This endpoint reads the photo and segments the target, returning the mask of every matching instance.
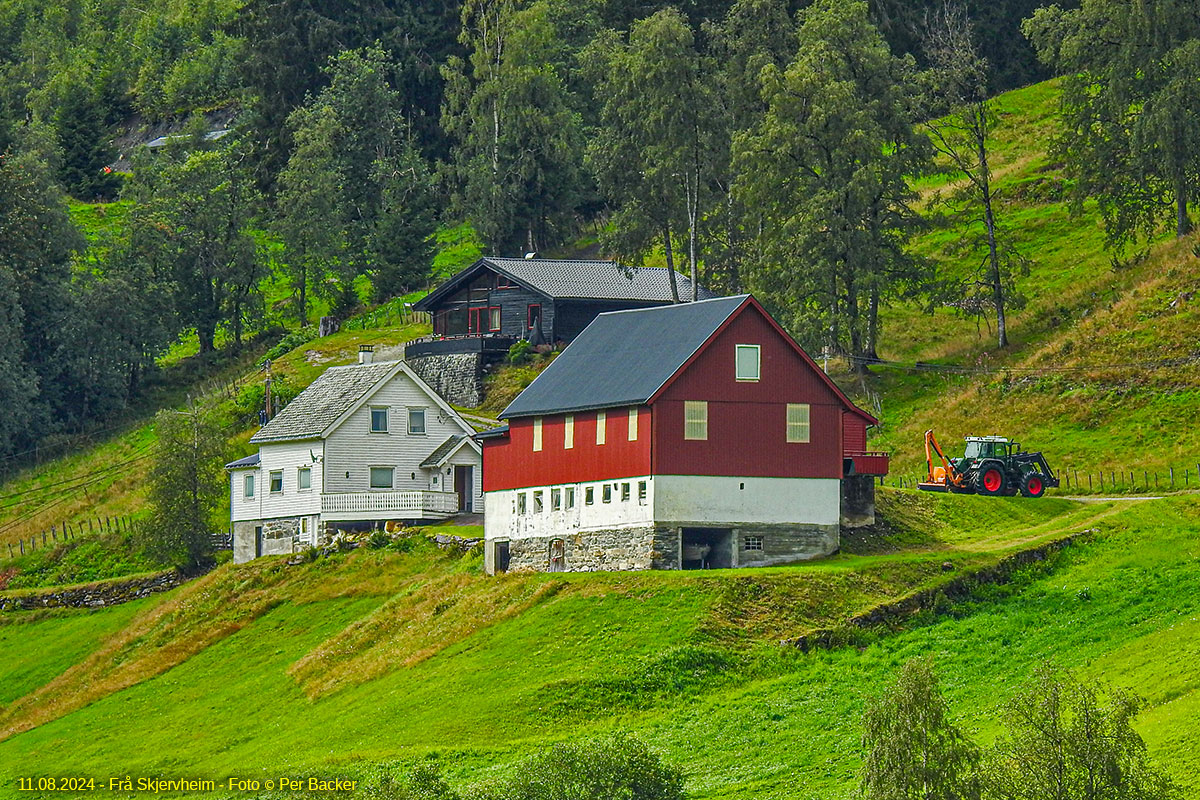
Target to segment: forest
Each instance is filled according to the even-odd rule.
[[[864,370],[878,355],[881,308],[900,298],[987,317],[998,348],[1007,346],[1005,313],[1039,288],[1024,281],[1032,255],[1015,246],[991,180],[988,151],[997,92],[1057,75],[1063,92],[1054,155],[1065,165],[1073,204],[1097,206],[1115,262],[1165,230],[1187,234],[1200,172],[1200,22],[1189,2],[1097,0],[1040,7],[1034,0],[877,0],[695,0],[674,5],[623,0],[338,0],[95,0],[0,0],[0,399],[0,458],[110,421],[137,400],[164,353],[191,336],[201,359],[310,323],[319,311],[336,316],[429,287],[444,242],[477,253],[601,254],[634,268],[647,263],[671,266],[718,292],[753,291],[811,352],[825,350]],[[944,226],[979,268],[963,275],[913,251],[908,240],[930,226]],[[118,144],[155,125],[173,132],[160,149]],[[934,174],[956,176],[948,194],[923,193],[921,181]],[[230,135],[210,136],[216,116],[231,118]],[[81,207],[105,223],[89,230],[78,222]]]

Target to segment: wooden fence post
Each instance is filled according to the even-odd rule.
[[[22,556],[25,554],[24,540],[20,538],[19,542],[20,552]]]
[[[1175,487],[1175,480],[1173,467],[1169,467],[1169,475],[1171,489]]]
[[[10,555],[10,559],[14,557],[14,554],[13,547],[10,541],[7,544]]]

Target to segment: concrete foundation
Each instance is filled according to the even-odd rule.
[[[875,524],[875,486],[877,477],[869,475],[854,475],[845,477],[841,480],[841,526],[849,528],[862,527]]]

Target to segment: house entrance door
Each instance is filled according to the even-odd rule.
[[[473,468],[469,466],[454,466],[454,475],[455,488],[458,495],[458,506],[460,511],[472,512],[473,480]]]

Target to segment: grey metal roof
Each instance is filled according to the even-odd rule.
[[[505,424],[480,431],[474,434],[473,438],[477,441],[505,436],[509,433],[509,426],[506,422]]]
[[[626,267],[614,261],[589,260],[522,259],[485,257],[448,280],[440,287],[414,306],[419,310],[426,310],[430,304],[450,292],[482,266],[489,267],[532,289],[552,298],[570,298],[668,303],[672,301],[668,270],[664,267]],[[676,271],[678,293],[681,300],[690,300],[692,284],[688,278]],[[714,298],[714,294],[700,286],[697,297],[704,299]]]
[[[678,370],[747,299],[748,294],[696,302],[600,314],[500,415],[500,419],[645,403]]]
[[[440,466],[442,462],[450,456],[463,440],[467,438],[465,434],[450,436],[429,455],[419,466],[423,468]]]
[[[376,383],[397,367],[397,360],[373,363],[331,367],[287,405],[280,413],[250,439],[252,443],[320,438],[323,432],[344,413],[354,407]]]
[[[260,462],[260,453],[256,452],[250,455],[226,464],[225,467],[229,469],[243,468],[257,466]]]

